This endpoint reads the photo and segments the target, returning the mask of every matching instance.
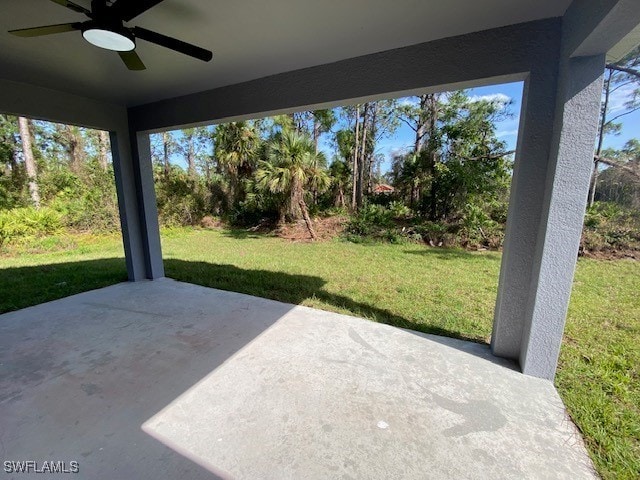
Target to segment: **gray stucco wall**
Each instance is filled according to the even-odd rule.
[[[491,344],[494,355],[510,358],[518,358],[521,350],[523,331],[526,322],[525,313],[528,304],[534,267],[534,255],[539,228],[543,218],[543,194],[546,183],[556,104],[556,88],[559,52],[559,40],[548,52],[548,62],[532,72],[526,80],[512,184],[511,189],[504,248],[502,259]]]
[[[552,150],[545,188],[543,218],[537,237],[531,288],[525,318],[521,351],[519,357],[524,373],[550,379],[554,378],[572,286],[593,164],[593,153],[598,123],[605,58],[605,54],[596,56],[567,59],[563,62],[559,92]]]
[[[378,98],[412,90],[444,91],[452,87],[467,87],[491,82],[496,83],[525,78],[528,72],[545,67],[549,51],[556,51],[560,29],[560,19],[547,19],[449,38],[267,77],[261,79],[141,106],[129,108],[132,127],[139,131],[149,131],[242,117],[253,118],[269,112],[298,109],[308,106],[334,104],[361,98]]]

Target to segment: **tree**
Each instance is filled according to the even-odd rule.
[[[357,210],[358,206],[358,195],[359,187],[358,189],[359,171],[359,154],[360,124],[360,117],[361,113],[359,104],[356,106],[354,118],[354,144],[352,152],[352,195],[351,206],[353,210]]]
[[[99,153],[98,158],[100,167],[105,171],[108,169],[109,158],[110,144],[109,132],[102,130],[98,131],[98,135]]]
[[[207,145],[210,140],[209,132],[206,127],[197,127],[182,130],[174,147],[184,156],[187,166],[188,175],[194,179],[197,175],[197,165],[202,157],[205,153]],[[170,146],[167,140],[163,136],[163,142],[165,150]],[[167,162],[167,153],[164,154],[165,162],[165,170]]]
[[[636,139],[631,139],[620,150],[608,149],[603,150],[601,156],[597,157],[600,162],[610,167],[603,170],[599,177],[599,188],[594,200],[614,202],[629,208],[636,209],[640,208],[640,141]]]
[[[171,155],[176,148],[176,144],[174,139],[170,131],[163,131],[162,134],[162,158],[163,172],[165,177],[168,177],[170,170],[170,159]]]
[[[24,167],[23,169],[19,161],[20,154],[18,122],[16,117],[0,114],[0,209],[7,208],[11,208],[25,203],[23,192],[26,181]]]
[[[475,197],[486,197],[503,192],[508,183],[510,164],[504,144],[498,140],[495,134],[495,122],[508,113],[508,105],[494,101],[474,101],[463,91],[448,94],[445,100],[437,95],[423,95],[401,106],[400,120],[406,123],[415,133],[414,141],[409,152],[397,155],[394,159],[392,173],[394,184],[398,191],[408,196],[408,203],[432,221],[452,220],[463,215],[464,207]]]
[[[344,161],[336,157],[329,167],[329,172],[333,194],[333,205],[336,207],[342,208],[346,207],[345,192],[348,186],[350,174],[349,166]]]
[[[295,131],[285,130],[270,144],[268,161],[261,160],[255,174],[256,182],[259,188],[281,196],[280,207],[280,221],[284,222],[287,218],[293,220],[304,219],[312,239],[316,237],[308,212],[308,208],[305,199],[305,193],[313,188],[323,191],[329,186],[329,178],[325,171],[317,167],[318,161],[314,148],[313,142],[308,136]]]
[[[39,187],[37,181],[37,168],[33,152],[33,148],[32,135],[30,125],[30,121],[24,117],[18,117],[20,137],[21,139],[23,156],[28,180],[28,186],[32,202],[36,208],[40,208],[40,198]]]
[[[620,135],[622,125],[618,120],[640,109],[640,74],[637,69],[640,65],[640,45],[618,62],[606,65],[605,76],[603,87],[603,97],[597,142],[594,158],[594,166],[589,197],[589,207],[594,205],[600,172],[600,165],[604,163],[602,153],[605,139],[607,135]],[[611,100],[613,95],[617,95],[628,90],[626,101],[621,105],[616,105],[612,109]],[[616,163],[607,166],[617,168]]]
[[[214,141],[214,152],[218,163],[228,176],[229,185],[227,191],[227,208],[233,208],[240,201],[243,193],[240,181],[242,177],[249,177],[254,169],[257,154],[259,149],[260,139],[257,131],[253,124],[245,121],[241,122],[232,122],[217,126]]]
[[[369,148],[367,148],[365,162],[367,166],[366,175],[366,191],[369,195],[372,191],[375,174],[374,170],[385,156],[377,152],[377,145],[381,140],[390,136],[396,131],[399,125],[399,120],[397,112],[398,103],[395,99],[372,102],[370,120],[370,139],[367,143]]]
[[[56,140],[64,149],[67,155],[70,169],[75,175],[82,175],[86,156],[85,147],[86,147],[81,127],[61,124],[55,124],[55,131],[54,136]]]

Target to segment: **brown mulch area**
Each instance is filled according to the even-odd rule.
[[[330,240],[338,236],[344,231],[345,225],[348,220],[346,217],[336,216],[331,217],[317,217],[313,219],[313,225],[319,241],[325,241]],[[279,237],[285,239],[295,242],[311,242],[312,240],[304,220],[301,220],[297,222],[284,224],[275,229],[274,234]]]

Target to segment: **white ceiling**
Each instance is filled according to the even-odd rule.
[[[166,0],[128,23],[160,32],[214,51],[214,61],[206,63],[139,40],[136,50],[148,68],[145,72],[128,71],[116,53],[94,47],[82,39],[80,31],[35,38],[18,38],[5,32],[11,29],[85,20],[84,16],[64,8],[48,0],[0,0],[0,78],[31,83],[131,106],[258,78],[269,75],[446,37],[539,19],[563,15],[571,0]],[[79,4],[89,7],[90,0],[74,0]]]

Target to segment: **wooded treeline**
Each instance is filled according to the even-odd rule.
[[[346,217],[348,238],[374,237],[394,241],[408,239],[442,245],[499,247],[502,242],[507,210],[513,154],[495,132],[497,123],[513,115],[510,102],[502,96],[470,97],[466,90],[363,103],[329,110],[306,111],[249,121],[235,122],[152,135],[152,154],[159,214],[163,225],[207,225],[220,221],[242,226],[271,225],[301,221],[315,239],[314,218],[339,214]],[[107,133],[0,114],[0,242],[37,233],[46,234],[63,228],[85,231],[105,231],[118,229],[117,205]],[[606,136],[621,132],[620,118],[640,108],[640,77],[635,70],[639,62],[637,50],[619,64],[607,66],[600,129],[594,157],[595,166],[590,197],[591,208],[585,227],[586,250],[640,242],[638,227],[640,141],[631,139],[622,149],[604,149]],[[412,135],[405,145],[390,152],[382,147],[388,139],[395,138],[401,127]],[[622,91],[628,96],[623,103],[618,100]]]

